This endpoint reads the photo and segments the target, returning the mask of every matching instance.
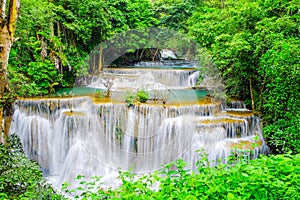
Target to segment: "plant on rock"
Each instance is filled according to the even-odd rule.
[[[138,91],[136,95],[137,95],[137,98],[139,102],[144,103],[149,99],[149,92],[144,89],[142,89]]]
[[[135,102],[146,103],[149,98],[150,95],[149,92],[144,89],[141,89],[139,90],[135,93],[131,92],[127,92],[126,96],[125,97],[125,102],[126,102],[128,107],[133,106]]]
[[[128,107],[133,106],[136,98],[136,95],[135,94],[131,92],[127,92],[126,96],[125,97],[125,102],[126,102]]]

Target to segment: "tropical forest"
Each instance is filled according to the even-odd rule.
[[[1,0],[0,17],[0,199],[195,199],[300,199],[300,1],[296,0],[8,0]]]

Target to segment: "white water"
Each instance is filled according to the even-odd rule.
[[[158,169],[163,165],[182,157],[190,165],[190,169],[195,169],[195,164],[200,158],[196,150],[203,149],[207,151],[211,165],[215,165],[219,160],[226,162],[226,158],[232,153],[235,146],[244,150],[243,144],[253,144],[258,143],[247,156],[255,159],[259,153],[264,153],[266,148],[260,128],[259,118],[252,115],[235,115],[227,113],[220,104],[197,104],[197,102],[188,105],[182,104],[177,106],[144,104],[129,107],[124,103],[106,103],[94,104],[90,98],[86,97],[79,98],[31,100],[19,100],[15,101],[13,120],[9,134],[15,133],[20,136],[24,150],[28,157],[38,162],[52,183],[58,187],[65,181],[70,182],[79,174],[89,177],[95,175],[104,176],[105,184],[114,184],[114,176],[119,169],[126,170],[133,168],[135,172],[140,173],[149,172]],[[198,76],[197,72],[186,70],[153,70],[147,71],[132,69],[120,69],[116,71],[106,72],[116,77],[126,75],[125,81],[122,86],[133,88],[132,84],[147,80],[154,82],[164,79],[169,87],[173,86],[182,88],[195,84]],[[229,111],[247,111],[242,103],[234,104],[235,109]],[[137,76],[140,80],[135,82]]]
[[[114,91],[128,89],[150,88],[159,89],[167,89],[165,88],[174,89],[180,89],[184,88],[193,87],[197,85],[199,74],[195,69],[152,69],[147,68],[143,69],[130,68],[124,69],[113,68],[109,69],[105,69],[104,74],[87,86],[88,87],[96,88],[101,89],[106,89],[103,83],[107,80],[112,80],[113,82],[112,90]]]

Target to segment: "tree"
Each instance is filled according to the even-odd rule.
[[[159,24],[160,26],[165,28],[166,27],[176,31],[187,32],[187,21],[188,17],[190,17],[195,9],[199,6],[200,2],[196,0],[156,0],[158,1],[153,1],[153,5],[156,16],[159,20]]]
[[[5,90],[9,91],[7,76],[7,71],[8,61],[10,50],[12,45],[15,40],[14,35],[16,29],[16,25],[19,14],[20,6],[20,0],[9,0],[8,11],[6,15],[6,0],[1,0],[0,3],[1,8],[0,9],[0,25],[1,23],[0,30],[0,134],[4,133],[4,128],[2,124],[4,112],[4,105],[6,101],[5,94]]]
[[[291,150],[295,153],[300,153],[299,140],[299,115],[300,111],[299,92],[299,24],[300,20],[299,13],[300,6],[299,1],[295,0],[288,1],[276,0],[266,0],[252,1],[240,0],[238,1],[226,0],[225,7],[220,4],[223,2],[217,1],[203,2],[189,19],[189,34],[193,36],[201,45],[211,53],[215,64],[216,64],[225,82],[228,95],[244,100],[248,106],[262,115],[264,127],[264,132],[270,146],[274,153],[283,153]]]
[[[22,0],[22,9],[20,15],[22,16],[18,21],[18,28],[15,35],[20,38],[12,48],[8,67],[10,80],[11,84],[15,83],[12,89],[15,95],[26,97],[41,95],[47,95],[60,87],[72,87],[76,76],[86,75],[87,71],[87,65],[90,65],[94,71],[98,70],[99,64],[99,53],[102,48],[105,53],[105,47],[94,48],[114,35],[131,29],[148,27],[154,25],[156,20],[149,0],[138,1],[136,0],[113,0],[108,2],[101,0],[84,0],[80,1],[64,0]],[[96,54],[95,59],[87,59],[88,54]]]

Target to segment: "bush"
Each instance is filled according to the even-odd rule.
[[[149,92],[143,89],[142,89],[138,91],[137,94],[137,98],[139,102],[144,103],[149,99]]]
[[[112,199],[297,199],[300,195],[300,155],[287,155],[279,155],[263,156],[256,160],[238,163],[236,165],[228,164],[221,164],[213,168],[202,167],[206,160],[200,162],[198,172],[196,173],[185,170],[186,163],[181,160],[166,165],[162,171],[148,175],[138,176],[130,172],[121,172],[119,178],[122,183],[119,188],[106,190],[101,189],[100,178],[94,177],[93,182],[81,182],[82,186],[77,188],[78,195],[74,198],[103,199],[103,198]],[[154,185],[160,183],[157,189],[151,189]],[[87,190],[82,188],[90,188]],[[75,188],[72,192],[76,192]]]
[[[135,99],[136,101],[136,95],[134,93],[130,92],[128,92],[125,97],[125,101],[126,101],[128,107],[135,105],[134,104]]]
[[[277,121],[270,125],[264,127],[264,135],[268,140],[268,144],[274,153],[282,153],[287,152],[300,153],[300,125],[299,127],[300,121],[300,115],[296,116],[286,117],[286,119],[281,119]]]
[[[16,135],[12,135],[9,140],[7,145],[0,144],[0,199],[64,199],[61,195],[55,193],[51,187],[46,182],[42,177],[42,173],[38,164],[32,161],[28,160],[22,151],[22,147],[19,139]]]
[[[149,99],[149,92],[143,89],[140,89],[136,94],[132,92],[127,92],[126,96],[125,97],[125,101],[129,107],[134,105],[134,102],[139,101],[137,102],[144,103]]]

